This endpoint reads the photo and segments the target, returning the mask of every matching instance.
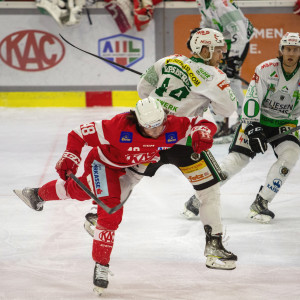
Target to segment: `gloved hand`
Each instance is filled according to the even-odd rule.
[[[68,150],[66,150],[63,154],[61,158],[57,163],[55,168],[61,179],[62,178],[63,180],[67,180],[67,175],[71,173],[76,174],[79,165],[81,160],[80,156],[78,156],[70,151]]]
[[[211,131],[208,127],[201,125],[203,126],[198,126],[193,128],[191,132],[192,141],[192,145],[193,149],[196,153],[200,153],[205,150],[207,150],[211,148],[213,144],[213,134],[212,136]]]
[[[138,31],[141,31],[145,29],[148,24],[152,19],[153,15],[153,6],[149,5],[146,5],[148,6],[134,8],[134,22]]]
[[[261,124],[257,122],[254,122],[247,125],[244,132],[248,137],[249,141],[249,145],[252,151],[256,153],[264,153],[267,149],[267,139],[262,127],[261,128]]]
[[[234,75],[239,75],[240,69],[242,64],[242,60],[237,56],[232,56],[234,57],[229,57],[225,60],[226,64],[222,69],[225,74],[226,74],[228,78],[233,78],[236,76]]]

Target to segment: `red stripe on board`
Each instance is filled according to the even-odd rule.
[[[125,57],[119,57],[117,58],[116,59],[116,63],[120,64],[124,66],[126,66],[128,62],[128,59]]]
[[[96,106],[112,106],[112,92],[110,91],[106,91],[102,92],[86,92],[86,105],[87,107]]]

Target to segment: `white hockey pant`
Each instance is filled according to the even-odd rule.
[[[290,172],[298,160],[300,156],[300,147],[295,143],[291,141],[286,141],[279,144],[275,149],[275,151],[278,156],[277,160],[271,167],[269,171],[263,189],[259,193],[263,198],[271,202],[280,189],[283,184],[286,180],[290,173]]]
[[[250,157],[246,155],[236,152],[230,152],[220,164],[220,167],[227,177],[227,179],[226,180],[221,182],[222,186],[225,183],[236,174],[240,172],[250,161]]]
[[[222,233],[222,227],[220,209],[220,184],[218,183],[208,188],[203,190],[196,191],[196,195],[200,202],[199,215],[200,213],[200,219],[204,225],[210,225],[212,228],[212,234]]]

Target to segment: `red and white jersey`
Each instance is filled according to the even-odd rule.
[[[93,147],[97,147],[101,162],[111,167],[120,168],[128,167],[143,163],[157,162],[159,159],[159,151],[170,148],[181,140],[190,135],[192,128],[201,125],[208,127],[212,135],[216,132],[216,125],[200,117],[186,118],[188,117],[178,117],[171,115],[168,116],[163,133],[159,137],[155,139],[142,136],[137,129],[137,126],[126,118],[128,113],[117,115],[110,120],[103,120],[81,125],[80,127],[73,130],[68,136],[68,141],[67,150],[80,154],[84,144]]]

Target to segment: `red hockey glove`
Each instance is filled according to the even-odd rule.
[[[153,14],[153,6],[149,5],[146,5],[148,6],[134,8],[134,22],[138,31],[141,31],[145,29],[150,21],[151,21]]]
[[[63,154],[61,158],[57,163],[55,168],[60,177],[64,180],[67,180],[67,175],[71,173],[76,174],[79,165],[81,160],[82,159],[75,154],[67,150],[63,153]]]
[[[213,144],[213,136],[210,129],[208,127],[201,125],[203,126],[198,126],[193,128],[191,132],[192,141],[192,145],[193,149],[196,153],[200,153],[205,150],[207,150],[211,148]]]

